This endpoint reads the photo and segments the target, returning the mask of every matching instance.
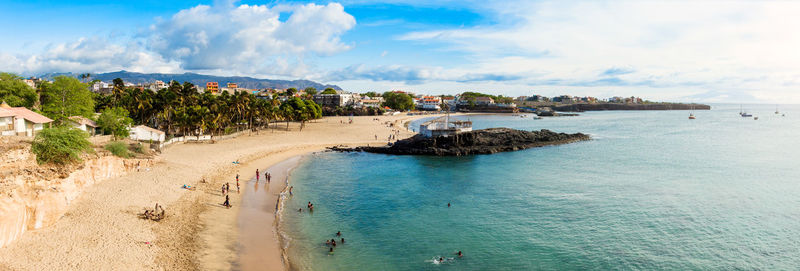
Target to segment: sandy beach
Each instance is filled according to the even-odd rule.
[[[248,194],[248,189],[256,189],[254,181],[256,169],[264,170],[284,160],[337,145],[384,145],[393,130],[399,130],[398,139],[414,135],[404,127],[403,122],[431,116],[398,116],[377,116],[353,117],[353,124],[347,124],[349,117],[328,117],[308,123],[301,132],[299,123],[290,123],[287,132],[285,123],[277,123],[276,128],[215,143],[188,143],[169,147],[159,157],[159,162],[152,167],[120,177],[104,181],[89,188],[71,205],[65,215],[52,226],[27,232],[18,240],[0,250],[0,269],[31,270],[279,270],[285,269],[274,227],[274,216],[269,216],[258,223],[272,240],[263,245],[259,261],[239,263],[239,227],[242,195]],[[249,206],[274,212],[276,199],[285,184],[285,177],[276,172],[267,188],[261,175],[260,192],[269,194],[269,201],[258,206]],[[158,203],[165,207],[167,215],[163,221],[155,222],[138,218],[137,213]],[[227,181],[231,184],[231,210],[221,206],[224,199],[220,189]],[[242,191],[237,194],[235,188],[235,175],[239,173]],[[182,189],[183,184],[193,186],[195,190]],[[387,127],[386,122],[394,123],[394,127]]]

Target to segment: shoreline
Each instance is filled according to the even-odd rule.
[[[234,182],[236,173],[251,179],[256,168],[266,168],[294,156],[310,153],[334,146],[352,146],[386,144],[388,135],[396,131],[398,139],[413,136],[413,132],[404,128],[406,122],[430,116],[353,116],[353,124],[344,124],[350,117],[328,117],[308,122],[303,130],[299,131],[300,123],[289,123],[288,130],[285,123],[272,123],[271,129],[261,130],[232,139],[210,143],[189,143],[172,146],[159,155],[159,162],[145,171],[131,173],[110,179],[87,188],[68,208],[65,214],[51,226],[30,231],[11,244],[0,249],[0,269],[33,270],[113,269],[119,265],[134,270],[233,270],[238,258],[238,219],[242,200],[233,193],[230,198],[233,208],[227,209],[219,205],[224,199],[219,188],[227,182]],[[168,216],[158,222],[140,219],[137,215],[144,207],[151,207],[156,203],[165,207]],[[276,249],[273,258],[277,260],[258,269],[285,270],[280,252]],[[192,186],[193,191],[181,188],[184,184]],[[277,228],[269,225],[269,233]],[[274,211],[277,200],[270,205]],[[276,241],[273,245],[277,249],[280,245]],[[239,160],[239,164],[230,163]]]

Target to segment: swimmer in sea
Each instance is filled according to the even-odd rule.
[[[336,247],[336,243],[334,239],[331,239],[331,245],[334,247]]]
[[[450,207],[452,205],[448,202],[447,206]]]
[[[463,256],[462,251],[458,251],[457,255],[458,255],[459,258]]]
[[[329,246],[331,245],[331,240],[326,240],[326,245]]]
[[[336,235],[339,236],[341,236],[341,232],[339,231],[337,231]]]
[[[343,238],[341,238],[341,244],[344,244],[345,243],[345,239]]]
[[[333,255],[332,254],[334,253],[333,248],[332,246],[329,250],[329,254]]]

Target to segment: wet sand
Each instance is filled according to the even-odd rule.
[[[289,196],[287,185],[290,171],[301,162],[303,156],[295,156],[262,170],[262,175],[258,182],[254,178],[248,181],[247,188],[242,197],[242,206],[238,216],[239,238],[238,249],[239,259],[234,265],[234,269],[241,270],[264,270],[267,265],[277,262],[282,262],[284,267],[288,266],[281,247],[276,254],[274,244],[280,244],[280,237],[277,231],[277,226],[280,207],[281,196]],[[264,179],[263,172],[270,172],[272,177],[269,183]]]

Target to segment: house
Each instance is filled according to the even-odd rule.
[[[417,108],[421,109],[422,110],[428,110],[437,111],[441,110],[440,103],[441,105],[442,101],[440,97],[432,96],[425,96],[421,98],[417,104]]]
[[[156,80],[154,83],[149,85],[148,87],[151,91],[156,92],[162,89],[167,88],[170,86],[164,82],[160,80]]]
[[[354,105],[354,98],[353,94],[315,94],[313,97],[314,102],[322,106],[337,106],[342,107],[340,106]]]
[[[131,127],[129,137],[134,140],[145,141],[165,142],[165,132],[149,127],[142,125]]]
[[[49,125],[53,120],[32,111],[24,107],[10,107],[7,103],[3,102],[0,106],[0,135],[7,136],[15,135],[32,137],[35,136],[36,132],[44,129],[44,125]]]
[[[91,136],[97,135],[98,134],[102,134],[101,130],[95,122],[87,118],[80,116],[72,116],[68,118],[68,124],[76,128],[86,132]]]
[[[91,91],[95,93],[108,94],[112,93],[113,91],[113,85],[105,82],[95,82],[91,87]]]
[[[382,101],[378,99],[359,99],[356,103],[356,107],[369,108],[380,108]]]
[[[475,97],[475,103],[476,105],[485,106],[491,105],[495,103],[494,99],[493,99],[490,97],[486,97],[480,96],[482,97]]]

